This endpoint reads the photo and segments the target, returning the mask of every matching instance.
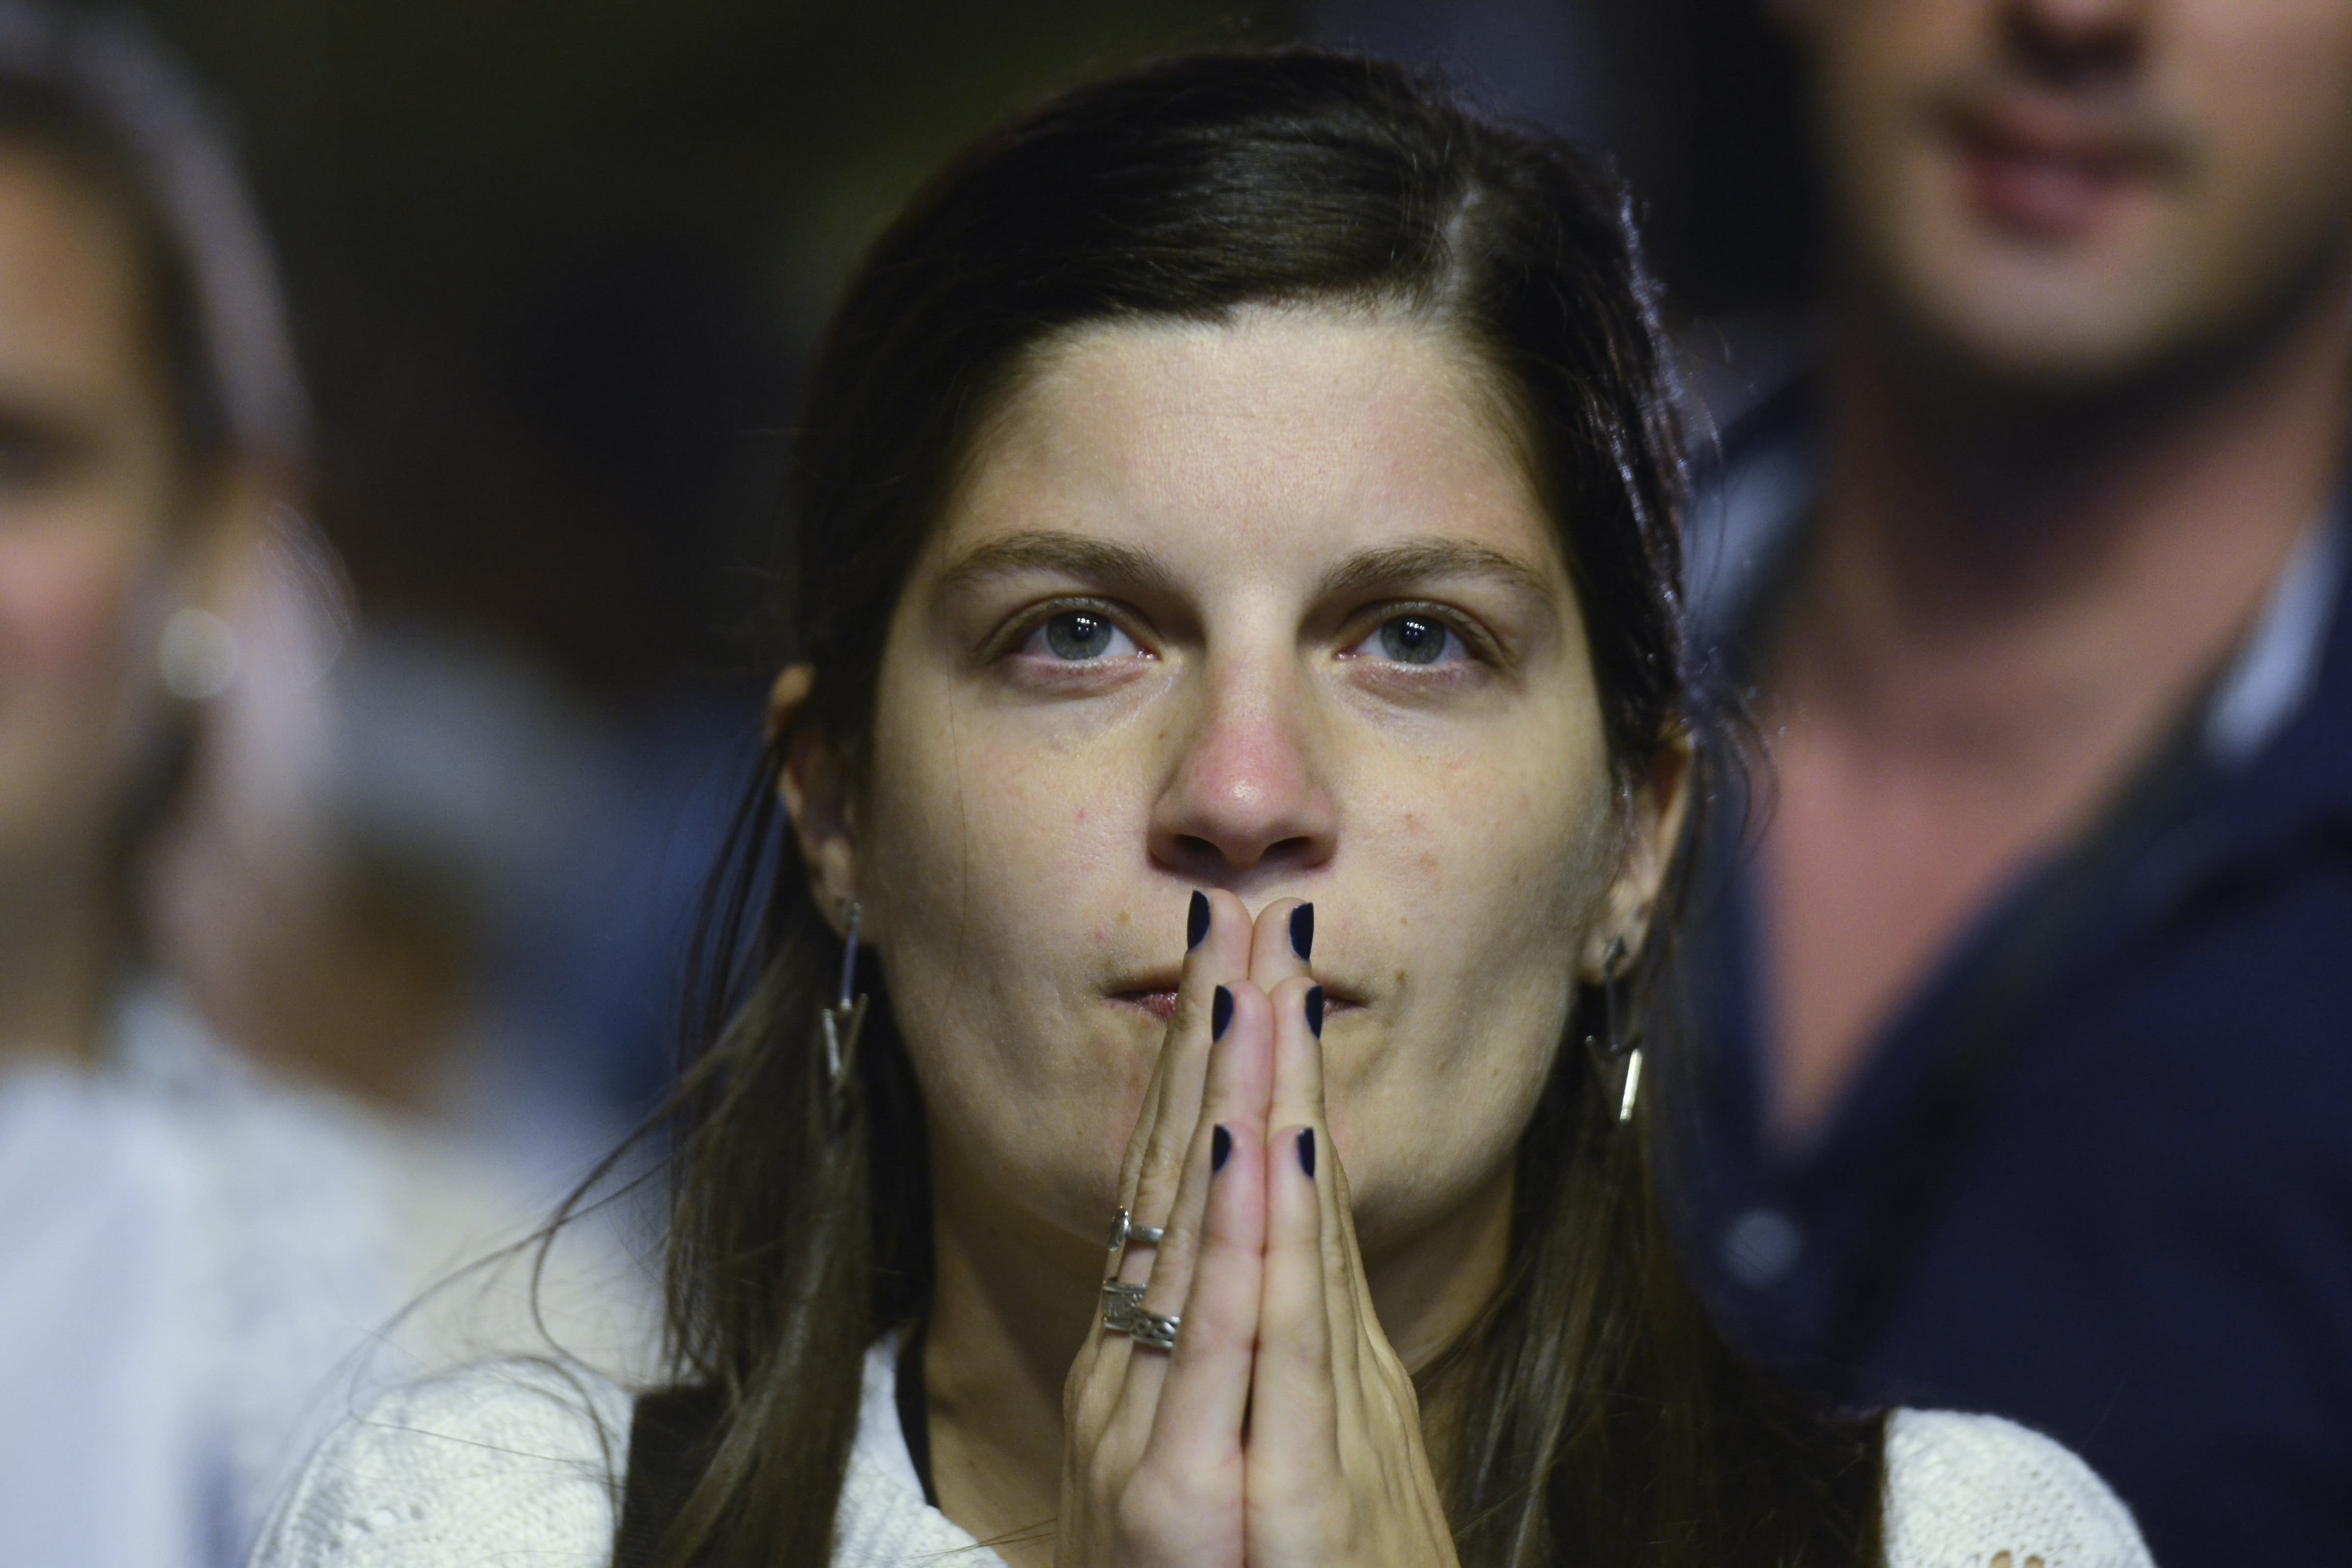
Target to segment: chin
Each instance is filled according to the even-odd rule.
[[[2138,279],[2122,279],[2111,266],[2067,265],[2053,258],[1975,254],[1958,248],[1918,268],[1890,289],[1897,339],[1908,342],[1924,369],[1951,389],[2036,405],[2104,402],[2159,379],[2202,340],[2181,300]]]

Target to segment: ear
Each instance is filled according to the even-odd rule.
[[[843,913],[855,897],[856,880],[854,803],[849,787],[849,770],[837,744],[817,726],[796,722],[814,684],[814,671],[808,664],[786,666],[771,689],[766,728],[770,738],[789,735],[777,785],[802,852],[813,893],[827,921],[840,930]]]
[[[1604,899],[1601,912],[1586,936],[1579,965],[1580,978],[1598,985],[1614,978],[1643,948],[1667,871],[1674,862],[1685,821],[1695,768],[1695,745],[1687,731],[1678,731],[1655,752],[1647,778],[1633,789],[1627,805],[1623,848],[1616,876]]]
[[[178,601],[234,619],[266,559],[276,508],[292,503],[293,492],[278,476],[253,465],[233,462],[207,479],[186,519],[175,573]]]

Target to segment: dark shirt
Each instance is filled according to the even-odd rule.
[[[1729,1332],[1751,1352],[1839,1398],[1997,1412],[2042,1429],[2078,1450],[2129,1503],[2165,1568],[2352,1564],[2352,615],[2343,614],[2347,518],[2315,529],[2253,633],[2180,720],[2165,763],[2143,767],[2139,813],[2105,835],[2110,858],[2085,872],[2079,847],[2021,875],[1958,940],[1886,1026],[1821,1137],[1799,1158],[1778,1157],[1760,1141],[1762,1021],[1754,890],[1738,831],[1717,831],[1687,944],[1698,1140],[1679,1166],[1687,1248]],[[1733,453],[1749,464],[1730,506],[1701,510],[1692,595],[1716,628],[1748,627],[1798,547],[1807,509],[1803,431],[1792,425]],[[1962,1042],[1954,1025],[1991,994],[2004,998],[1998,1028]],[[1954,1106],[1952,1060],[1964,1049],[1991,1068]],[[1712,640],[1736,670],[1745,633],[1721,629]]]

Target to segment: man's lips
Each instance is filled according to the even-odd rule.
[[[2172,142],[2137,123],[2076,113],[2027,100],[1977,100],[1950,104],[1941,118],[1946,137],[1960,159],[1971,202],[1987,220],[2013,230],[2058,239],[2081,231],[2098,220],[2118,196],[2167,175],[2180,161]]]

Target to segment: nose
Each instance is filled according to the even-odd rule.
[[[1328,862],[1336,847],[1335,805],[1315,753],[1310,700],[1269,662],[1267,668],[1212,669],[1204,674],[1201,702],[1183,732],[1150,818],[1150,850],[1154,863],[1195,881],[1224,885],[1308,869]]]
[[[2099,87],[2126,75],[2137,65],[2143,49],[2147,0],[2006,0],[2003,16],[2004,46],[2012,61],[2031,77],[2060,89]]]

